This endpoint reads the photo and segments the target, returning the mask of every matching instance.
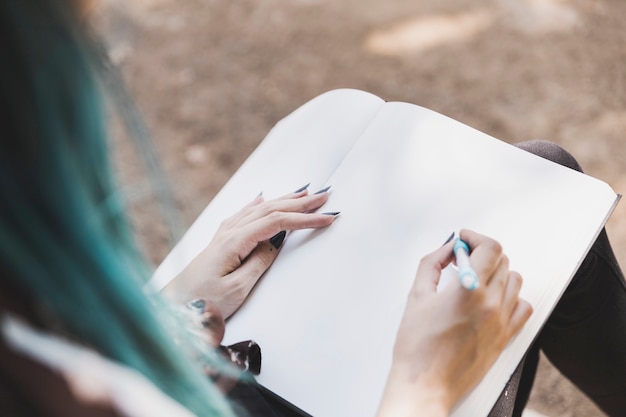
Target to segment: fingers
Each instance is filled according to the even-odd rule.
[[[453,258],[453,251],[452,253],[453,242],[449,242],[438,249],[422,258],[414,282],[412,292],[414,295],[418,295],[436,292],[442,270],[452,262]]]
[[[222,307],[224,316],[228,317],[237,310],[246,298],[258,280],[273,262],[278,254],[282,239],[278,242],[271,238],[281,232],[298,229],[326,227],[332,223],[337,216],[323,214],[309,213],[274,212],[247,225],[231,231],[225,245],[231,249],[226,252],[235,254],[232,258],[238,261],[234,267],[229,267],[222,272],[222,279],[229,281],[234,290],[227,305]]]
[[[484,286],[488,284],[494,273],[500,265],[502,253],[502,247],[498,242],[485,236],[469,230],[462,230],[460,233],[460,238],[467,243],[471,250],[470,261],[473,268],[479,278],[480,285]]]
[[[223,246],[228,254],[232,254],[237,261],[227,268],[223,273],[229,273],[251,254],[260,243],[270,240],[274,250],[281,246],[286,231],[290,231],[309,228],[321,228],[329,226],[335,219],[337,213],[311,213],[328,200],[328,187],[315,194],[308,196],[305,188],[270,201],[264,201],[260,195],[237,214],[223,223],[218,233]],[[272,248],[272,246],[264,245],[258,248],[263,253],[263,247]]]
[[[252,207],[253,207],[264,202],[263,194],[259,193],[254,199],[244,206],[241,210],[222,222],[222,226],[228,228],[233,226],[237,224],[245,217]]]
[[[245,206],[244,205],[244,209],[250,207],[257,205],[264,201],[264,199],[262,193],[259,193],[252,201]]]
[[[335,214],[304,213],[274,212],[237,230],[233,237],[233,241],[239,242],[243,245],[247,245],[249,249],[242,248],[239,251],[242,258],[248,255],[247,251],[251,251],[259,242],[267,241],[281,231],[289,231],[312,228],[321,228],[326,227],[333,223],[336,218]],[[280,247],[280,244],[274,246]]]
[[[464,230],[460,233],[462,238],[473,249],[470,258],[473,266],[481,281],[482,289],[485,293],[484,301],[491,305],[498,305],[500,309],[500,315],[506,324],[510,337],[517,333],[532,314],[532,306],[526,301],[518,297],[522,286],[522,278],[519,273],[509,270],[509,261],[500,244],[494,240],[469,230]]]
[[[462,230],[459,235],[472,249],[470,257],[470,261],[474,270],[478,276],[483,290],[490,299],[492,303],[499,304],[505,301],[507,295],[516,297],[521,286],[521,276],[516,273],[512,273],[509,269],[509,261],[507,256],[503,252],[502,246],[496,241],[483,235],[477,233],[470,230]]]
[[[496,277],[496,284],[502,286],[502,281],[506,278],[506,274],[503,275],[504,271],[508,271],[508,260],[503,253],[502,246],[495,240],[470,230],[465,229],[460,232],[460,238],[468,244],[471,249],[470,261],[473,268],[479,278],[481,285],[489,285],[492,280]]]
[[[274,261],[279,252],[270,242],[263,242],[258,244],[250,254],[240,266],[240,267],[231,273],[230,279],[241,280],[242,284],[242,290],[245,294],[245,299],[258,280]]]
[[[268,201],[263,204],[256,207],[256,210],[253,210],[251,214],[256,214],[257,218],[262,217],[268,214],[276,211],[291,212],[297,212],[306,213],[317,209],[323,205],[327,201],[329,196],[328,192],[325,191],[321,193],[308,195],[306,192],[291,195]]]
[[[528,320],[533,313],[533,309],[531,305],[525,299],[519,299],[515,306],[509,320],[509,329],[511,337],[516,334],[521,330],[523,326]]]
[[[275,199],[266,201],[261,200],[257,202],[258,198],[235,215],[228,220],[228,227],[239,227],[252,222],[275,212],[296,212],[305,213],[317,210],[320,207],[327,201],[329,196],[327,187],[313,194],[309,195],[307,189],[302,189]]]
[[[518,297],[522,284],[522,277],[517,273],[513,271],[509,273],[509,278],[502,299],[502,315],[508,322],[509,330],[511,335],[516,334],[531,316],[533,310],[531,305],[526,301]]]
[[[222,279],[228,280],[233,289],[231,299],[228,305],[222,306],[223,314],[225,318],[229,317],[241,306],[252,290],[260,278],[275,260],[279,252],[270,242],[266,241],[257,244],[251,252],[239,266]]]
[[[510,317],[517,303],[519,297],[519,293],[522,285],[522,278],[517,272],[511,271],[507,273],[507,279],[505,283],[505,287],[501,295],[502,315],[505,317]]]

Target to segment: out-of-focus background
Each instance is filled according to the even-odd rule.
[[[587,173],[607,181],[619,194],[626,191],[626,2],[620,0],[389,0],[103,0],[93,19],[106,38],[112,58],[120,67],[150,129],[182,216],[183,228],[188,226],[277,121],[311,98],[332,88],[351,87],[370,91],[387,100],[412,102],[436,110],[508,142],[539,138],[553,140],[572,152]],[[124,134],[114,127],[118,167],[131,202],[134,222],[147,255],[156,265],[169,250],[166,229],[155,206],[145,170],[136,149]],[[529,407],[548,416],[594,417],[604,415],[543,358]],[[620,205],[608,223],[608,232],[621,265],[626,265],[626,205]]]

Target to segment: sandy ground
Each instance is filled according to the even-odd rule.
[[[386,99],[412,102],[438,111],[508,142],[539,138],[554,140],[575,155],[587,173],[607,181],[617,192],[626,193],[626,149],[623,145],[626,121],[626,2],[620,0],[425,0],[418,1],[328,0],[132,0],[107,0],[97,17],[109,40],[111,55],[120,65],[153,134],[156,147],[171,180],[184,227],[188,226],[277,121],[312,97],[333,88],[352,87],[367,90]],[[151,197],[146,175],[129,140],[118,140],[119,167],[133,204],[134,222],[149,257],[157,264],[167,252],[168,240],[158,212],[150,208]],[[543,358],[529,407],[550,416],[592,417],[603,415]],[[626,263],[626,206],[622,202],[609,222],[608,231],[619,259]]]

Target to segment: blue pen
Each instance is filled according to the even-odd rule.
[[[456,238],[453,249],[454,254],[455,254],[459,277],[460,282],[463,287],[469,290],[474,290],[479,287],[479,281],[476,273],[471,266],[469,258],[469,245],[459,238]]]

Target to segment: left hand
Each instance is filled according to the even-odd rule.
[[[260,195],[236,214],[223,222],[210,243],[190,264],[186,269],[165,287],[164,292],[178,302],[185,303],[194,299],[204,299],[217,305],[224,318],[231,316],[243,303],[258,280],[274,261],[281,245],[282,238],[269,240],[280,232],[309,228],[321,228],[329,226],[337,216],[331,214],[310,213],[323,205],[328,199],[328,192],[309,195],[307,189],[267,201]]]

